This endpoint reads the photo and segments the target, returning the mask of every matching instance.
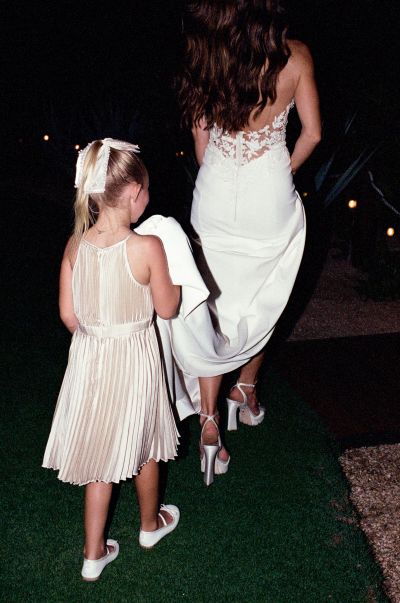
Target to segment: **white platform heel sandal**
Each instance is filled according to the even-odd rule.
[[[239,421],[244,424],[251,426],[257,426],[264,420],[265,412],[265,408],[259,405],[259,414],[254,414],[251,410],[247,403],[248,397],[241,387],[250,387],[255,388],[256,384],[239,383],[239,382],[232,386],[231,390],[237,388],[244,399],[240,402],[226,397],[226,399],[228,410],[228,425],[227,427],[228,431],[232,431],[237,430],[237,413],[239,410]]]
[[[201,463],[201,470],[204,474],[204,483],[208,486],[212,484],[214,480],[214,475],[219,475],[227,472],[230,460],[230,456],[225,462],[218,457],[218,452],[221,450],[222,446],[221,440],[219,432],[219,428],[215,420],[216,415],[207,415],[200,412],[200,416],[207,418],[202,427],[200,439]],[[218,435],[216,444],[203,444],[203,433],[205,426],[208,422],[212,422],[216,429]]]

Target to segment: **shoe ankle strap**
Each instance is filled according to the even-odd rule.
[[[158,515],[160,518],[162,522],[164,527],[166,527],[168,525],[166,520],[163,515],[159,511]]]
[[[201,427],[201,433],[203,433],[203,431],[207,423],[211,422],[215,427],[218,433],[218,440],[219,438],[219,427],[215,419],[217,417],[219,417],[219,413],[217,413],[213,415],[208,415],[204,413],[201,412],[199,413],[200,417],[205,417],[206,420],[204,422]]]
[[[254,391],[256,384],[256,383],[253,384],[238,382],[232,386],[231,390],[235,388],[237,388],[241,394],[243,398],[243,404],[247,405],[247,400],[248,398],[242,387],[252,387]]]
[[[217,417],[219,417],[219,413],[218,412],[212,415],[209,415],[200,411],[199,414],[200,417],[204,417],[208,420],[213,420]]]
[[[246,383],[238,382],[232,386],[232,390],[234,387],[238,387],[240,390],[240,387],[251,387],[255,388],[257,384],[257,380],[255,383]]]

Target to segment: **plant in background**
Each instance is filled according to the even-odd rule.
[[[371,264],[367,269],[364,276],[360,279],[356,289],[363,300],[371,299],[375,301],[379,301],[396,300],[400,299],[400,251],[391,251],[388,247],[386,241],[382,241],[377,247],[377,251]]]
[[[362,108],[354,112],[346,119],[343,127],[335,130],[340,133],[326,137],[328,153],[316,173],[314,183],[321,204],[325,210],[331,209],[336,217],[336,232],[346,236],[347,242],[342,241],[344,255],[366,274],[357,287],[362,297],[379,300],[400,298],[400,249],[399,245],[400,223],[400,187],[398,167],[400,160],[400,146],[396,122],[391,124],[390,137],[387,136],[389,127],[383,115],[381,123],[376,118],[376,103],[365,102]]]

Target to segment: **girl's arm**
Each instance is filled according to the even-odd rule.
[[[180,300],[180,296],[181,290],[180,286],[173,284],[170,277],[166,255],[161,240],[153,236],[147,237],[150,276],[149,280],[152,294],[153,301],[156,313],[163,319],[168,319],[174,317],[177,313]]]
[[[153,302],[156,313],[163,319],[168,319],[174,317],[177,313],[180,300],[180,286],[173,284],[170,277],[167,260],[163,245],[161,241],[158,237],[151,235],[136,235],[128,238],[127,250],[129,262],[133,276],[139,282],[144,285],[150,284]]]
[[[206,121],[203,117],[200,121],[199,125],[193,127],[192,130],[193,140],[194,138],[195,153],[198,164],[202,166],[205,150],[208,144],[210,135],[209,132],[206,128],[207,126]]]
[[[295,145],[291,158],[292,173],[296,173],[299,168],[309,157],[321,139],[321,126],[318,94],[314,77],[314,70],[312,57],[307,47],[302,42],[292,42],[291,45],[293,61],[298,76],[297,86],[294,95],[296,106],[302,127],[300,135]]]
[[[77,329],[79,323],[74,311],[73,305],[72,286],[72,264],[74,257],[76,254],[76,247],[71,238],[67,244],[61,264],[59,288],[59,304],[60,318],[68,330],[72,333]]]

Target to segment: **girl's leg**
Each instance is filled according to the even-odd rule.
[[[85,485],[85,499],[84,522],[85,535],[84,556],[87,559],[98,559],[104,556],[106,553],[104,537],[104,531],[107,518],[112,491],[112,484],[101,482],[95,482]]]
[[[214,377],[200,377],[199,380],[201,400],[201,412],[207,415],[213,415],[217,414],[217,401],[222,378],[222,376],[216,376]],[[217,442],[218,438],[218,434],[215,427],[212,422],[208,422],[203,431],[203,444],[213,444]],[[223,461],[227,461],[229,458],[229,454],[223,446],[218,454],[219,458]],[[201,426],[207,420],[203,417],[199,417]],[[216,421],[218,424],[218,416]]]
[[[148,532],[156,530],[164,525],[158,514],[159,512],[159,467],[157,462],[152,459],[141,468],[140,472],[135,478],[135,485],[140,512],[141,526],[141,530]],[[168,525],[173,521],[173,517],[166,511],[161,512]]]
[[[238,382],[242,383],[255,384],[257,380],[257,376],[264,359],[264,351],[255,356],[246,364],[242,367],[239,375]],[[247,387],[242,387],[242,388],[248,397],[248,406],[254,415],[259,415],[259,405],[257,399],[255,388]],[[242,402],[242,396],[240,392],[236,387],[230,391],[229,397],[238,402]]]

